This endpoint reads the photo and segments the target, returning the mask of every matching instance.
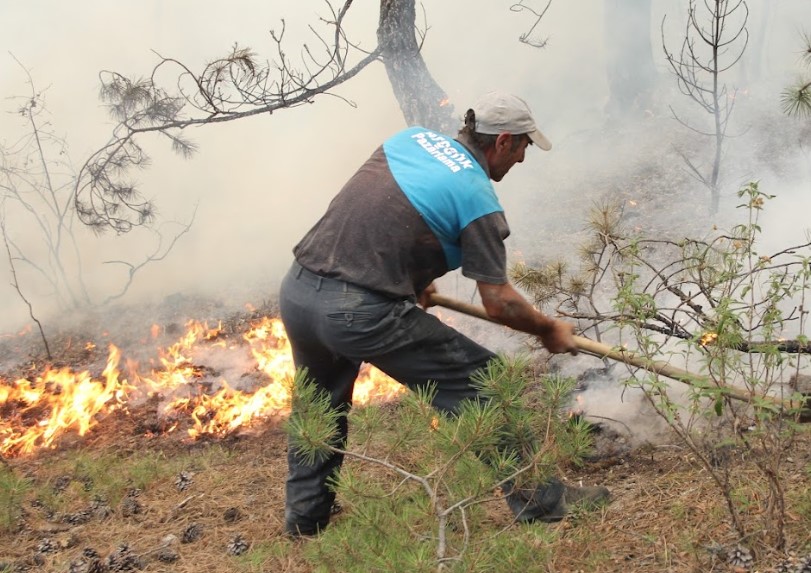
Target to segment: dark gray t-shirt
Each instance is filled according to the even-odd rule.
[[[435,279],[460,266],[464,276],[479,281],[495,284],[507,283],[505,239],[510,233],[503,211],[497,200],[483,162],[460,142],[418,127],[405,130],[380,146],[350,179],[330,204],[325,214],[294,248],[294,255],[301,265],[320,275],[339,279],[398,298],[417,295]]]

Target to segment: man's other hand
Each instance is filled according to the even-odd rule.
[[[437,292],[437,289],[434,283],[431,283],[419,294],[418,299],[418,303],[424,310],[435,305],[431,300],[431,295]]]
[[[552,353],[569,353],[573,355],[578,355],[578,349],[574,339],[574,327],[572,324],[558,320],[552,320],[548,327],[548,330],[539,336],[545,348]]]

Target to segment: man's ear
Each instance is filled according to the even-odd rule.
[[[512,134],[505,132],[501,132],[497,137],[495,143],[495,147],[497,151],[510,150],[512,145]]]

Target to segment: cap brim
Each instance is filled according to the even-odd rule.
[[[534,131],[530,132],[527,134],[534,144],[538,146],[541,150],[547,151],[551,150],[552,146],[551,142],[537,129]]]

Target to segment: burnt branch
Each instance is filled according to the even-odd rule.
[[[173,150],[185,157],[193,155],[197,146],[184,135],[187,128],[237,120],[312,103],[317,96],[331,93],[334,88],[352,78],[382,55],[379,48],[366,53],[349,41],[345,32],[344,22],[353,0],[347,0],[338,10],[326,1],[331,17],[321,19],[321,23],[333,29],[329,36],[310,27],[319,47],[302,46],[299,64],[293,63],[284,48],[285,22],[281,20],[281,29],[269,32],[277,53],[272,60],[262,61],[252,49],[235,45],[226,56],[213,60],[198,71],[175,59],[161,56],[148,77],[133,79],[113,71],[102,71],[100,97],[117,123],[107,144],[90,156],[79,171],[74,191],[75,210],[82,222],[98,233],[109,229],[124,234],[135,227],[152,224],[156,215],[154,204],[143,197],[130,174],[149,165],[149,157],[142,143],[144,136],[155,134],[166,138]],[[174,87],[170,90],[159,84],[159,77],[174,76]],[[355,57],[354,65],[347,64]]]
[[[80,242],[83,238],[75,229],[77,217],[73,192],[76,182],[76,173],[69,156],[67,142],[57,135],[49,120],[44,94],[36,89],[28,69],[19,64],[29,78],[30,94],[18,99],[22,101],[18,110],[24,135],[9,147],[0,146],[0,204],[3,220],[2,233],[14,278],[14,286],[29,309],[32,318],[36,321],[33,310],[39,299],[30,292],[24,295],[22,285],[28,285],[42,292],[47,286],[47,296],[54,298],[62,310],[81,308],[95,303],[86,286],[83,253]],[[146,124],[131,111],[138,108],[138,101],[144,102],[144,90],[135,84],[126,91],[130,96],[121,99],[118,113],[129,116],[138,125]],[[156,251],[140,264],[124,263],[137,271],[150,262],[162,260],[188,228],[188,224],[171,242],[168,248]],[[111,300],[125,294],[136,272],[131,272],[122,292],[109,298]],[[166,115],[166,108],[158,106],[159,113]],[[183,143],[175,138],[176,147]]]

